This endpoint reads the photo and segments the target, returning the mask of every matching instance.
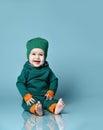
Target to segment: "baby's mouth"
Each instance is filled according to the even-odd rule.
[[[34,60],[35,63],[38,64],[41,62],[38,60]]]

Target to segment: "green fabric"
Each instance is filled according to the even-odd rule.
[[[29,55],[32,49],[37,48],[39,48],[43,50],[44,52],[45,58],[46,60],[48,48],[48,41],[45,39],[41,38],[37,37],[39,38],[35,38],[28,41],[26,46],[27,50],[27,58],[29,58]]]
[[[32,67],[29,62],[30,61],[27,61],[24,66],[21,73],[18,77],[17,82],[16,84],[19,91],[23,98],[25,94],[29,93],[35,96],[44,96],[47,91],[50,90],[54,91],[55,94],[58,86],[58,80],[57,78],[52,71],[49,66],[47,62],[44,62],[46,63],[42,66],[38,68]]]

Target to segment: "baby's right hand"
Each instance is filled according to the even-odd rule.
[[[32,105],[30,104],[35,102],[35,99],[33,98],[31,98],[26,101],[27,106]]]

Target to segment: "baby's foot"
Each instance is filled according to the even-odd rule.
[[[64,103],[61,97],[57,103],[57,105],[56,105],[54,114],[59,114],[63,109],[65,104]]]
[[[36,105],[36,113],[38,116],[42,116],[43,114],[42,104],[41,104],[39,100],[38,103]]]

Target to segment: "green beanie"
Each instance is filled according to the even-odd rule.
[[[43,50],[44,52],[45,60],[47,56],[48,46],[48,41],[45,39],[38,37],[39,38],[34,38],[28,41],[26,45],[27,51],[27,58],[29,58],[29,55],[32,49],[37,48],[39,48]]]

